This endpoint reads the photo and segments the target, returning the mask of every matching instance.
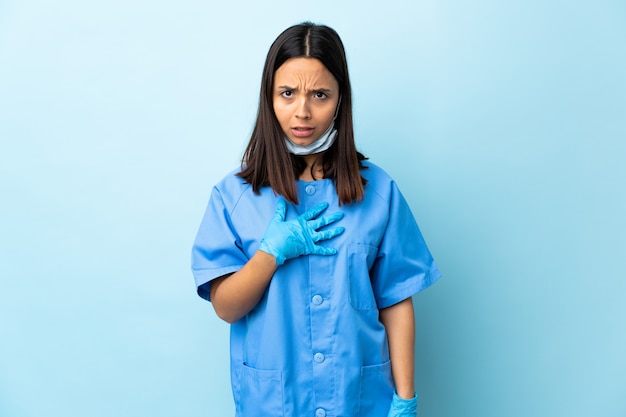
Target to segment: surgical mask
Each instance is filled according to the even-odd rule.
[[[285,135],[285,141],[288,151],[292,154],[300,156],[319,153],[325,151],[331,147],[335,140],[338,132],[334,127],[334,120],[333,120],[326,131],[314,142],[305,146],[295,144]]]
[[[294,144],[286,135],[284,138],[288,151],[292,154],[300,156],[309,155],[323,152],[329,149],[333,145],[338,133],[334,127],[335,119],[337,118],[339,109],[341,102],[341,98],[340,96],[337,106],[336,112],[331,123],[325,132],[314,142],[305,146]]]

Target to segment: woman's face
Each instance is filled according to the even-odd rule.
[[[325,132],[332,122],[336,112],[339,100],[339,85],[334,77],[319,60],[314,58],[299,57],[289,59],[279,67],[274,76],[273,97],[273,108],[278,121],[284,133],[293,143],[303,146],[311,144]]]

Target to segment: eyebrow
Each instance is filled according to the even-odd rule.
[[[308,91],[315,92],[320,92],[329,93],[333,91],[331,89],[323,88],[315,88]],[[294,90],[298,90],[298,88],[285,85],[281,85],[276,87],[279,89]]]

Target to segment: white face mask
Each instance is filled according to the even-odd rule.
[[[331,147],[335,140],[338,132],[334,127],[334,120],[333,120],[326,131],[314,142],[305,146],[295,144],[286,136],[284,137],[286,145],[290,153],[299,156],[315,154],[325,151]]]
[[[284,136],[285,141],[288,151],[292,154],[300,156],[315,154],[328,150],[333,144],[338,133],[334,126],[335,121],[338,115],[339,109],[341,102],[341,96],[338,101],[338,102],[336,111],[332,121],[326,131],[314,142],[305,146],[298,145],[294,143],[286,136]]]

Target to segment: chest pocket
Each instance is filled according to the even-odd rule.
[[[377,309],[377,306],[372,287],[370,272],[377,254],[377,248],[369,245],[353,243],[348,247],[348,272],[350,291],[350,302],[353,308],[360,310],[366,310]]]

